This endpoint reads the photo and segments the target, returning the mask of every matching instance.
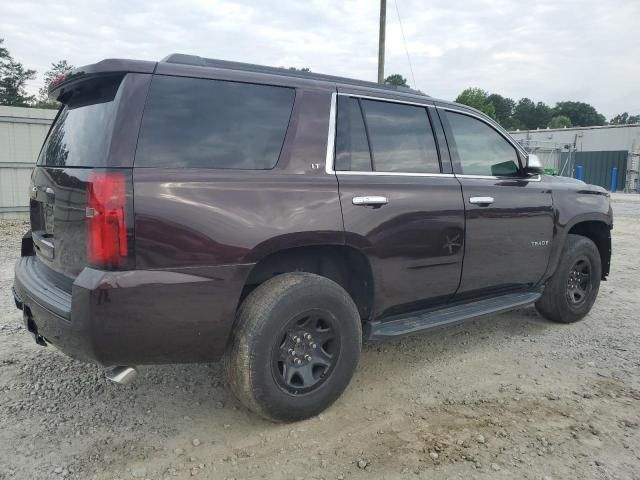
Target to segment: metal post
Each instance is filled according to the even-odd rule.
[[[579,180],[582,180],[583,176],[583,167],[582,165],[578,165],[577,167],[576,165],[575,173],[576,177],[575,178]]]
[[[618,169],[615,167],[612,168],[611,185],[611,192],[614,193],[617,191],[617,177]]]
[[[384,83],[384,71],[385,49],[385,39],[386,17],[386,0],[381,0],[380,4],[379,35],[378,67],[378,83],[380,84]]]

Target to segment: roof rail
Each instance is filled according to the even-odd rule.
[[[343,77],[321,74],[292,69],[266,66],[232,61],[214,59],[193,55],[176,53],[166,56],[160,62],[197,66],[245,71],[300,78],[359,86],[371,88],[377,88],[411,94],[417,95],[426,96],[423,92],[408,87],[382,84]]]

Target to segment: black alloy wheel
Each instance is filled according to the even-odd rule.
[[[277,383],[287,392],[293,395],[300,395],[308,393],[318,388],[330,374],[340,354],[340,339],[335,330],[335,320],[329,313],[318,310],[311,310],[296,316],[286,325],[278,343],[274,347],[272,357],[272,372]]]
[[[578,306],[585,302],[588,297],[592,287],[591,275],[592,269],[591,263],[588,258],[582,257],[576,261],[569,272],[569,276],[567,282],[567,297],[570,303],[575,306]]]
[[[225,356],[225,368],[231,389],[243,405],[269,420],[283,422],[302,420],[318,414],[334,402],[345,390],[355,371],[361,350],[362,324],[358,309],[348,292],[336,282],[320,275],[304,272],[291,272],[278,275],[257,286],[240,305]]]
[[[572,323],[584,318],[590,311],[597,297],[602,274],[602,258],[599,250],[592,240],[581,235],[569,234],[563,247],[558,264],[552,277],[546,282],[542,296],[536,303],[537,310],[546,318],[553,321],[563,323]]]

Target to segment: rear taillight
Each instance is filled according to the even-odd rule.
[[[127,265],[128,255],[126,212],[127,199],[126,194],[126,179],[124,174],[116,172],[95,172],[89,176],[87,187],[86,225],[87,231],[87,261],[94,266],[105,268],[123,267]]]

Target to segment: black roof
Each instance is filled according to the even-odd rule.
[[[380,84],[373,82],[297,70],[252,64],[214,59],[193,55],[175,53],[169,55],[161,60],[161,62],[186,65],[228,69],[298,78],[330,82],[349,85],[382,89],[397,92],[426,96],[423,92],[408,87]]]

